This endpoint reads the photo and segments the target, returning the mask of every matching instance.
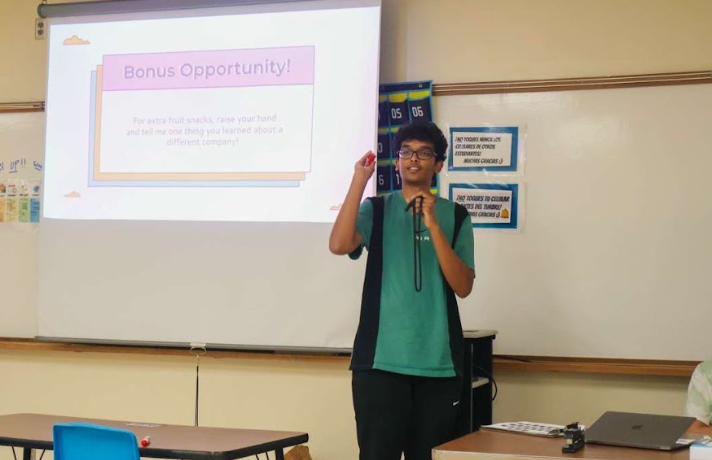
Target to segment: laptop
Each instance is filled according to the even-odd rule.
[[[668,451],[688,447],[694,440],[681,440],[682,436],[696,419],[688,417],[617,412],[607,411],[598,420],[585,431],[585,437],[586,443],[642,448]]]

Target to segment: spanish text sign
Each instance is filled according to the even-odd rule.
[[[515,127],[463,127],[461,128],[451,128],[450,133],[452,150],[449,161],[449,171],[499,171],[508,172],[517,171],[518,161],[519,128]]]
[[[450,184],[450,200],[460,204],[468,210],[474,228],[497,228],[514,229],[518,228],[519,184],[495,184],[483,183],[481,184]]]

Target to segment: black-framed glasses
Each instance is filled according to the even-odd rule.
[[[428,148],[424,148],[417,150],[412,150],[407,148],[403,148],[398,151],[398,157],[405,159],[411,159],[414,153],[418,159],[423,160],[427,160],[431,159],[436,158],[436,153],[432,149]]]

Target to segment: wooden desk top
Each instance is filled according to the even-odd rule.
[[[433,451],[433,460],[544,460],[553,459],[626,460],[689,460],[689,449],[682,449],[672,452],[607,446],[588,444],[579,452],[572,454],[562,453],[561,449],[565,444],[563,437],[551,438],[545,438],[512,433],[481,430],[437,447]]]
[[[134,432],[138,441],[147,436],[151,437],[149,447],[139,449],[141,457],[149,457],[206,460],[231,460],[300,444],[308,441],[308,433],[200,427],[89,419],[38,414],[13,414],[0,416],[0,445],[52,450],[53,446],[53,426],[57,423],[83,422],[124,429]]]

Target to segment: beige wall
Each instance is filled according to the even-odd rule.
[[[0,351],[0,413],[34,412],[87,417],[192,425],[194,421],[196,359],[188,355],[184,358],[159,356],[111,355],[86,353],[13,351]],[[347,363],[311,363],[294,361],[213,359],[205,357],[200,361],[200,425],[299,431],[309,432],[311,439],[309,445],[316,459],[357,459],[355,429],[350,396],[350,374],[346,369]],[[0,447],[0,460],[11,460],[11,449]]]
[[[34,412],[100,418],[192,425],[194,416],[195,358],[56,352],[0,351],[0,413]],[[263,360],[243,360],[202,358],[201,363],[200,423],[204,426],[214,426],[305,431],[311,435],[309,445],[315,460],[354,460],[358,459],[350,391],[350,376],[345,363],[318,363]],[[499,393],[494,407],[496,421],[530,420],[564,423],[576,421],[589,424],[606,409],[681,414],[684,404],[687,378],[631,377],[544,373],[506,373],[497,374]],[[11,460],[11,449],[0,447],[0,460]]]
[[[566,424],[575,421],[590,425],[606,410],[613,410],[635,412],[650,412],[674,415],[683,415],[689,378],[675,377],[613,376],[585,374],[504,372],[496,376],[500,389],[494,408],[496,421],[526,420],[545,421],[552,423]]]
[[[382,82],[432,78],[437,83],[596,76],[712,69],[712,54],[707,51],[712,43],[712,2],[706,0],[518,0],[383,0]],[[0,55],[3,59],[0,81],[0,102],[42,100],[44,96],[45,42],[34,40],[34,21],[38,0],[0,0]]]
[[[471,0],[384,0],[382,70],[382,81],[430,78],[437,83],[612,75],[712,69],[712,2],[707,0]],[[193,421],[194,359],[188,358],[0,350],[0,413],[37,412],[187,424]],[[203,359],[202,364],[202,424],[209,425],[309,431],[314,460],[355,460],[357,455],[350,395],[350,377],[345,363],[313,363],[258,360]],[[605,409],[682,413],[686,384],[685,378],[653,378],[560,374],[504,373],[498,376],[499,395],[494,408],[496,421],[525,419],[564,423],[576,420],[589,424]],[[33,40],[36,2],[25,0],[0,0],[0,103],[44,100],[45,42]],[[0,448],[0,460],[13,458],[9,449]]]
[[[712,69],[712,55],[704,51],[712,45],[712,2],[705,0],[442,0],[384,0],[382,80],[407,79],[432,79],[437,83],[578,77],[702,70]]]

